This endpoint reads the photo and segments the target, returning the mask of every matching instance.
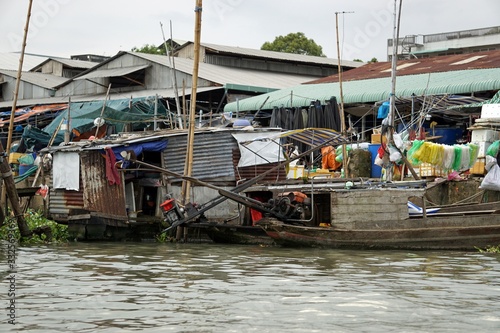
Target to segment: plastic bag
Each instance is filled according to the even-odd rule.
[[[41,195],[44,200],[46,199],[49,189],[47,185],[42,185],[44,184],[40,185],[40,189],[37,190],[35,194],[37,195]]]
[[[468,145],[470,151],[470,155],[469,168],[472,168],[476,161],[479,153],[479,146],[475,144],[471,143],[466,144]]]
[[[403,149],[403,140],[400,134],[396,133],[393,134],[393,139],[395,144],[397,148],[402,149]]]
[[[498,141],[494,141],[488,148],[486,152],[486,155],[493,156],[491,157],[495,157],[497,156],[500,145],[500,140],[496,140]]]
[[[414,141],[413,142],[411,148],[408,150],[407,157],[411,164],[413,165],[417,165],[422,162],[418,159],[419,158],[414,157],[415,152],[419,150],[422,146],[424,142],[425,141],[420,140],[416,140]]]
[[[18,158],[18,160],[19,164],[29,165],[33,165],[34,161],[34,159],[32,154],[26,154]]]
[[[494,164],[483,179],[479,188],[483,189],[496,191],[500,191],[500,168],[498,164]]]
[[[448,170],[452,169],[455,156],[455,150],[453,146],[448,146],[447,144],[444,148],[444,152],[443,159],[442,168],[446,170]]]
[[[399,161],[402,157],[401,153],[395,148],[393,147],[389,147],[389,152],[390,154],[389,158],[391,162],[395,162]]]

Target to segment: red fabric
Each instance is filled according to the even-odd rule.
[[[252,208],[250,208],[250,211],[252,219],[252,225],[255,226],[255,223],[262,219],[263,217],[263,216],[262,212],[256,210]]]
[[[116,163],[116,158],[111,148],[107,147],[106,149],[105,147],[106,159],[106,176],[108,180],[109,185],[119,184],[121,183],[120,176],[117,170],[115,165]]]

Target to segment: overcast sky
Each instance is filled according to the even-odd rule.
[[[301,32],[321,46],[328,57],[337,59],[335,12],[353,12],[338,15],[342,60],[361,59],[365,61],[375,57],[380,61],[386,61],[387,38],[392,38],[394,25],[393,18],[394,0],[204,0],[203,5],[201,42],[258,49],[265,41],[273,41],[277,36]],[[123,0],[33,0],[33,4],[26,53],[65,57],[77,54],[94,54],[112,56],[119,51],[146,44],[159,44],[163,42],[161,23],[167,39],[172,35],[172,38],[194,41],[195,0],[145,0],[141,1]],[[404,0],[403,4],[399,36],[437,33],[496,26],[500,26],[500,0]],[[29,0],[0,0],[0,52],[20,51]]]

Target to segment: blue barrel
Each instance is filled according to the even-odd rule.
[[[441,136],[441,138],[436,139],[434,142],[443,144],[452,145],[456,144],[458,139],[461,139],[463,135],[463,129],[459,128],[435,128],[434,132],[430,129],[426,130],[432,134],[432,133],[436,136]]]
[[[24,174],[35,165],[31,164],[20,164],[19,167],[19,175],[23,175]]]
[[[382,168],[374,163],[376,157],[378,153],[378,149],[380,148],[381,144],[369,144],[369,150],[371,154],[371,170],[370,177],[373,178],[380,178],[382,174]]]

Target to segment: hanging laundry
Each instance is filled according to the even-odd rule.
[[[106,160],[106,176],[108,180],[109,185],[119,184],[121,183],[120,176],[117,170],[116,165],[116,158],[111,148],[106,146],[105,150]]]

